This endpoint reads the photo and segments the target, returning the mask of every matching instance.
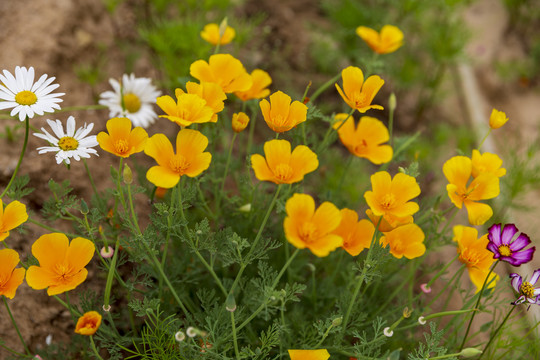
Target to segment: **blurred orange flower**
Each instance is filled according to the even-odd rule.
[[[190,69],[190,75],[202,82],[209,82],[218,84],[225,93],[230,93],[249,90],[252,85],[252,77],[248,74],[240,61],[229,54],[216,54],[209,57],[209,62],[202,60],[198,60],[191,64]]]
[[[100,132],[97,136],[97,141],[102,149],[115,155],[121,157],[126,158],[135,153],[141,152],[144,149],[148,136],[147,132],[141,127],[135,127],[132,131],[132,122],[127,118],[113,118],[107,121],[106,126],[108,133],[104,132]]]
[[[256,69],[252,71],[251,76],[253,82],[252,85],[248,90],[235,92],[235,95],[243,101],[254,99],[261,99],[266,97],[270,95],[270,91],[268,88],[272,82],[272,80],[270,76],[267,72],[260,69]]]
[[[186,85],[187,93],[191,94],[195,94],[206,101],[206,106],[210,107],[214,114],[209,122],[217,122],[217,113],[221,112],[224,108],[224,102],[227,98],[226,94],[223,91],[220,86],[214,83],[205,82],[201,82],[201,85],[194,82],[187,82]],[[175,96],[178,98],[185,92],[181,89],[175,89]]]
[[[94,335],[100,326],[101,325],[102,317],[98,312],[94,311],[89,311],[79,318],[76,325],[75,332],[79,334],[89,336]]]
[[[181,176],[186,175],[190,177],[196,177],[209,167],[212,157],[209,152],[204,152],[208,144],[208,138],[198,131],[189,129],[183,129],[178,132],[176,140],[176,155],[170,140],[163,134],[155,134],[149,140],[144,150],[146,154],[154,159],[159,164],[150,168],[147,172],[146,176],[148,180],[156,186],[168,189],[174,187],[179,181]]]
[[[364,83],[364,76],[362,70],[357,67],[349,66],[342,71],[343,91],[338,84],[335,84],[337,90],[343,99],[351,108],[363,113],[370,109],[376,109],[381,110],[384,108],[379,105],[373,105],[371,104],[374,98],[384,83],[383,79],[376,75],[371,75]]]
[[[509,120],[505,113],[501,111],[494,109],[493,108],[489,121],[489,126],[493,129],[497,129],[501,127]]]
[[[306,146],[302,145],[297,146],[291,153],[291,144],[286,140],[276,140],[267,141],[264,146],[265,157],[255,153],[251,157],[251,164],[257,178],[261,181],[269,181],[278,184],[290,184],[302,181],[305,175],[317,169],[319,162],[316,154]]]
[[[316,350],[288,350],[289,355],[291,359],[292,360],[326,360],[330,358],[330,356],[329,352],[325,349],[320,349]]]
[[[6,206],[4,210],[3,206],[3,202],[0,198],[0,241],[5,240],[9,235],[9,231],[17,227],[27,221],[28,217],[26,210],[26,206],[18,201],[13,201]]]
[[[478,150],[474,149],[472,152],[472,176],[476,178],[483,173],[489,173],[494,175],[498,177],[503,177],[506,173],[506,169],[501,167],[503,162],[499,156],[495,154],[486,152],[481,154]]]
[[[25,268],[15,268],[20,262],[19,254],[15,250],[9,249],[2,249],[0,252],[0,296],[2,295],[8,298],[13,299],[16,293],[17,288],[22,284],[25,274]]]
[[[194,123],[204,123],[214,121],[217,121],[217,114],[214,120],[214,112],[212,108],[207,105],[207,101],[198,95],[194,94],[185,93],[180,89],[176,89],[175,94],[177,101],[176,103],[173,98],[167,95],[161,96],[156,99],[157,105],[168,115],[159,115],[159,117],[166,118],[180,126],[189,126]]]
[[[357,35],[364,40],[373,51],[379,54],[385,54],[394,52],[403,45],[403,32],[398,27],[390,25],[384,25],[380,33],[379,33],[373,29],[363,26],[358,27],[356,30]]]
[[[341,221],[341,214],[338,208],[330,202],[325,202],[315,209],[315,203],[313,199],[310,195],[296,193],[286,201],[286,210],[287,216],[284,221],[284,230],[286,239],[294,246],[300,249],[309,248],[314,255],[321,257],[327,256],[330,252],[343,245],[343,239],[339,236],[333,233],[338,227]]]
[[[365,219],[358,221],[358,215],[355,211],[345,208],[340,210],[341,216],[341,221],[337,229],[332,232],[343,239],[343,244],[342,246],[351,256],[358,256],[363,249],[369,248],[375,231],[374,225],[369,220]]]
[[[206,41],[213,45],[225,45],[231,42],[234,38],[236,34],[234,28],[227,25],[220,37],[220,26],[215,23],[211,23],[204,26],[203,30],[200,32],[200,36]]]
[[[36,240],[32,246],[32,254],[39,262],[40,266],[30,266],[27,271],[26,280],[30,287],[37,290],[48,288],[47,292],[49,296],[56,295],[74,289],[86,279],[88,272],[85,267],[93,257],[95,249],[94,244],[89,240],[78,237],[69,242],[68,238],[63,233],[52,233],[43,235]]]
[[[307,106],[298,101],[291,102],[291,97],[280,91],[278,91],[270,96],[270,103],[265,99],[261,100],[259,104],[265,121],[272,130],[279,133],[287,131],[306,120],[307,112]]]
[[[243,112],[238,112],[240,113],[234,113],[232,117],[232,126],[233,130],[237,133],[242,132],[247,126],[250,120],[249,116]]]
[[[422,230],[418,225],[412,223],[397,227],[391,231],[386,233],[381,237],[380,241],[383,246],[389,245],[391,254],[397,258],[402,258],[404,255],[407,259],[411,259],[422,256],[427,249],[423,243],[425,236]]]

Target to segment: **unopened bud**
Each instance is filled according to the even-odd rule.
[[[332,324],[332,326],[336,327],[341,325],[342,323],[343,318],[342,317],[338,317],[338,318],[333,319]]]
[[[186,336],[184,332],[180,331],[179,331],[175,333],[175,339],[177,342],[181,342],[184,341],[184,340]]]
[[[234,296],[231,292],[227,297],[226,302],[226,310],[230,312],[234,312],[235,311],[237,307]]]
[[[123,180],[126,185],[130,185],[133,181],[133,177],[132,172],[130,168],[127,164],[124,165],[123,176]]]
[[[225,17],[220,24],[219,29],[219,33],[220,41],[221,39],[225,33],[226,30],[228,26],[228,19],[229,18]]]
[[[250,119],[247,114],[246,115],[244,112],[234,113],[232,117],[232,126],[233,130],[237,133],[241,132],[246,128],[249,123]]]
[[[466,348],[462,350],[459,355],[463,357],[468,358],[476,356],[482,354],[482,351],[478,349],[474,348]]]
[[[89,213],[89,209],[87,203],[83,200],[85,199],[81,199],[81,208],[80,212],[84,215],[88,214]]]
[[[409,318],[411,315],[413,311],[411,308],[411,310],[407,307],[406,306],[403,310],[403,317],[405,318]]]
[[[242,206],[238,209],[241,212],[246,212],[246,213],[251,211],[251,203],[247,203],[249,204],[246,204]]]
[[[314,264],[310,263],[308,263],[307,266],[311,272],[315,272],[316,270],[316,268]]]
[[[397,101],[396,97],[394,93],[391,93],[390,97],[389,98],[388,105],[389,103],[389,109],[390,111],[394,111],[397,105]]]

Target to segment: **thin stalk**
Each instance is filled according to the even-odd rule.
[[[429,288],[430,288],[433,283],[442,275],[445,273],[448,268],[454,261],[458,259],[459,255],[460,254],[458,254],[435,275],[427,284],[426,287]]]
[[[216,208],[218,212],[222,212],[220,210],[220,204],[222,196],[224,192],[225,183],[230,163],[230,161],[234,145],[237,135],[237,133],[235,132],[232,139],[230,144],[227,158],[224,172],[223,177],[221,183],[220,190],[217,195],[217,204]]]
[[[114,276],[116,269],[116,265],[118,256],[119,248],[119,240],[117,240],[115,246],[115,248],[112,260],[109,269],[107,278],[106,283],[104,298],[104,307],[106,307],[107,308],[110,304],[110,295],[112,287],[112,284]]]
[[[21,358],[25,357],[26,355],[9,348],[1,343],[0,344],[0,348],[2,348],[8,351],[14,355],[15,355]],[[10,116],[9,118],[11,118]]]
[[[8,184],[0,196],[0,199],[3,198],[10,188],[20,168],[26,149],[28,143],[29,131],[29,119],[27,115],[25,122],[25,135],[23,145],[18,162],[10,180]]]
[[[101,197],[100,197],[96,186],[90,171],[85,158],[82,159],[87,173],[93,190],[95,195],[98,200],[101,206]]]
[[[172,218],[174,206],[176,199],[176,195],[177,189],[175,185],[172,190],[170,201],[169,212],[167,218],[167,222],[168,224],[166,238],[164,248],[162,255],[161,263],[161,267],[165,267],[170,239],[170,230],[172,226]],[[161,277],[159,280],[159,297],[161,298],[162,291],[163,285],[163,280]]]
[[[490,127],[487,133],[482,140],[478,146],[478,150],[480,150],[483,144],[487,138],[490,134],[492,130]]]
[[[235,322],[234,311],[230,311],[231,319],[232,333],[234,346],[235,354],[237,360],[240,360],[239,348],[238,347],[237,336]]]
[[[502,328],[516,307],[515,304],[507,314],[502,322],[497,328],[493,334],[489,337],[489,340],[484,349],[482,353],[478,359],[479,360],[481,359],[483,355],[484,355],[491,344],[496,337],[498,333]]]
[[[12,323],[23,346],[25,350],[28,355],[32,355],[28,348],[21,334],[18,326],[14,318],[7,302],[5,296],[1,296]]]
[[[78,235],[70,233],[67,233],[55,228],[49,226],[35,220],[31,218],[28,218],[27,222],[29,222],[38,226],[42,228],[52,232],[63,233],[70,238],[74,238],[78,236]]]
[[[426,306],[426,308],[429,308],[441,295],[445,293],[446,289],[455,282],[455,281],[460,279],[466,266],[462,265],[460,268],[453,276],[450,280],[444,287]]]
[[[215,272],[212,267],[204,258],[196,248],[194,246],[195,253],[199,259],[207,269],[210,273],[214,279],[216,283],[224,295],[226,298],[228,294],[226,290],[221,281]]]
[[[250,155],[252,146],[253,141],[255,126],[257,115],[256,107],[255,106],[251,106],[252,109],[251,114],[249,126],[249,132],[247,144],[246,149],[246,155]]]
[[[330,79],[318,88],[313,94],[310,98],[310,102],[314,102],[317,97],[329,87],[333,84],[337,82],[341,77],[341,72]]]
[[[127,184],[128,199],[131,213],[133,221],[139,234],[142,235],[142,233],[139,226],[136,214],[134,208],[132,196],[131,191],[131,184]]]
[[[100,355],[95,345],[93,338],[93,336],[90,336],[90,340],[92,349],[98,359],[103,360],[103,359]]]

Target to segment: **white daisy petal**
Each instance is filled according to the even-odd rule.
[[[66,135],[70,137],[73,137],[75,133],[75,121],[73,116],[69,116],[67,120],[67,128]]]

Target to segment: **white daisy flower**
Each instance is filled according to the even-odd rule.
[[[56,160],[59,165],[63,160],[66,164],[70,164],[70,158],[74,158],[77,162],[82,158],[90,158],[90,154],[98,155],[96,150],[91,148],[98,145],[95,135],[87,136],[93,128],[94,123],[86,124],[75,131],[76,124],[73,116],[69,116],[67,120],[67,126],[65,134],[61,120],[52,121],[47,119],[47,122],[56,136],[50,135],[43,127],[41,129],[43,133],[34,133],[33,135],[48,141],[51,145],[37,148],[39,154],[50,152],[56,152]]]
[[[118,117],[126,117],[130,119],[135,127],[141,127],[145,128],[154,123],[158,116],[154,110],[152,105],[156,102],[156,98],[162,93],[152,85],[150,78],[136,78],[134,74],[124,74],[122,78],[122,84],[116,80],[111,78],[109,82],[115,91],[107,91],[100,94],[99,104],[107,106],[110,111],[109,115],[111,118]]]
[[[56,109],[60,110],[59,102],[64,101],[58,97],[65,95],[62,93],[50,93],[60,86],[57,84],[51,84],[55,79],[55,77],[47,78],[46,74],[42,75],[37,82],[34,82],[34,67],[29,68],[17,66],[15,69],[15,77],[8,70],[3,70],[3,75],[0,73],[0,110],[13,108],[10,114],[12,116],[19,115],[20,121],[24,121],[26,117],[32,118],[36,115],[42,115],[46,112],[51,113]]]

